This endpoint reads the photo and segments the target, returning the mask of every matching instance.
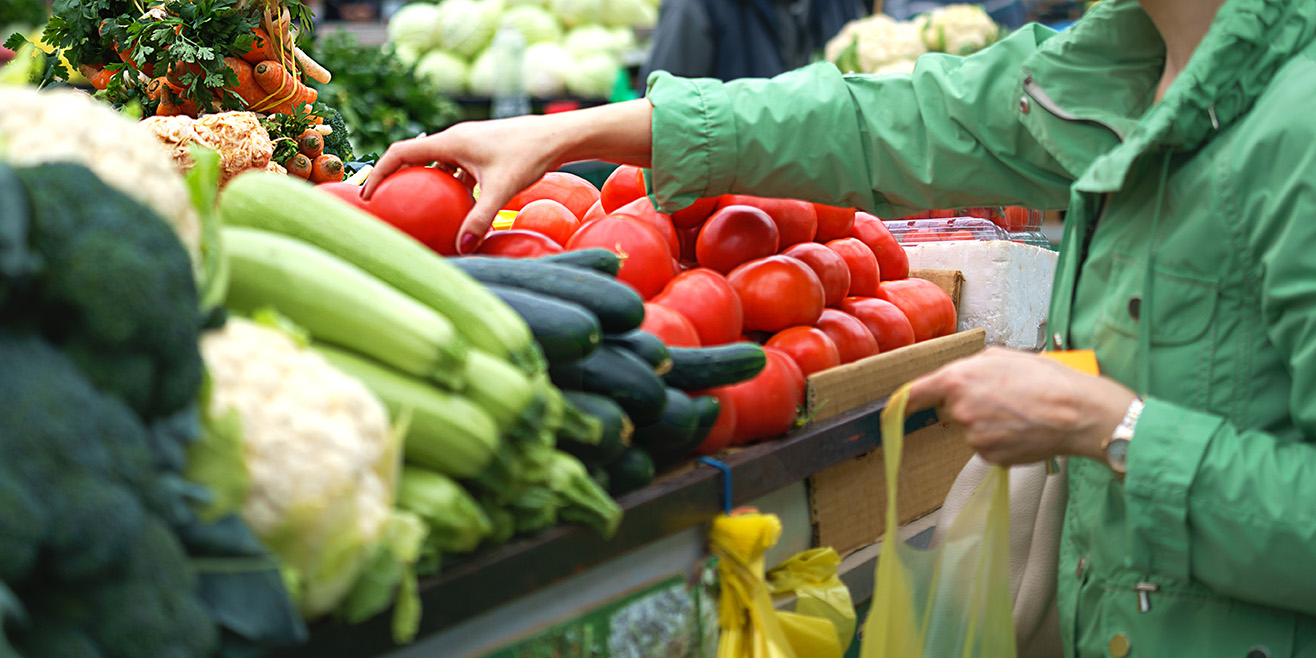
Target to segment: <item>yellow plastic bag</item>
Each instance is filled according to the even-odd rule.
[[[795,565],[776,580],[781,588],[796,590],[798,600],[796,613],[776,611],[765,575],[764,554],[778,541],[782,528],[777,516],[748,511],[715,518],[710,533],[710,550],[717,557],[721,584],[719,615],[720,633],[717,658],[841,658],[853,630],[855,617],[851,604],[848,611],[849,630],[839,628],[836,618],[844,622],[842,599],[849,605],[849,592],[836,576],[837,558],[832,562],[828,573],[828,557],[818,551],[809,551],[796,556],[783,565]]]
[[[836,634],[840,653],[844,654],[852,642],[856,625],[856,615],[849,590],[836,573],[842,560],[832,547],[812,549],[799,553],[768,572],[769,591],[775,595],[793,593],[796,597],[795,613],[779,612],[778,616],[787,627],[787,635],[792,633],[792,627],[813,627],[816,618],[829,621]],[[800,656],[812,656],[812,653],[797,651]]]
[[[885,455],[887,495],[886,538],[878,563],[872,606],[864,627],[861,658],[1016,658],[1016,651],[1009,580],[1009,520],[1008,471],[995,466],[972,495],[940,545],[925,551],[897,541],[897,476],[902,454],[908,385],[895,392],[882,416],[882,438]]]

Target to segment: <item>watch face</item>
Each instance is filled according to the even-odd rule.
[[[1126,468],[1126,459],[1129,446],[1129,440],[1120,438],[1110,440],[1106,448],[1106,456],[1108,463],[1112,469],[1119,473],[1124,473]]]

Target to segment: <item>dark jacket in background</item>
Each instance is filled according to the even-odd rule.
[[[808,64],[814,54],[849,21],[867,15],[867,6],[862,0],[664,0],[654,34],[650,57],[642,73],[645,78],[653,71],[662,70],[684,77],[709,77],[727,80],[750,77],[770,77]]]

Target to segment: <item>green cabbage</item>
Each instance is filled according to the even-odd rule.
[[[585,25],[573,29],[568,32],[563,43],[566,49],[578,58],[597,53],[605,53],[619,56],[621,52],[617,47],[617,41],[612,31],[608,28],[598,25]]]
[[[526,51],[524,66],[524,81],[526,90],[531,96],[544,98],[563,96],[567,74],[576,67],[576,60],[567,49],[557,43],[540,43],[529,46]]]
[[[438,6],[439,16],[437,22],[437,43],[438,47],[464,57],[474,56],[489,45],[497,28],[503,5],[501,0],[445,0]]]
[[[631,27],[648,29],[654,27],[657,21],[657,9],[647,0],[607,0],[603,4],[602,21],[606,24],[613,27]]]
[[[498,70],[498,58],[491,48],[480,54],[472,64],[468,71],[467,88],[472,95],[482,97],[492,96]]]
[[[500,27],[510,27],[519,31],[527,44],[531,44],[543,42],[556,42],[562,39],[562,26],[554,16],[541,7],[524,5],[509,9],[501,16]]]
[[[442,93],[450,95],[460,95],[466,87],[467,65],[464,60],[450,53],[440,50],[436,50],[428,53],[421,58],[417,65],[417,73],[420,77],[429,81]]]
[[[437,26],[440,15],[439,7],[430,3],[419,2],[402,6],[390,19],[387,26],[387,39],[398,46],[400,50],[404,48],[413,52],[422,53],[436,47]]]
[[[615,0],[550,0],[550,8],[567,28],[572,28],[596,21],[605,10],[605,6]]]
[[[605,53],[596,53],[586,55],[577,61],[577,65],[566,74],[566,88],[574,96],[585,98],[607,98],[612,92],[621,63],[613,56]]]

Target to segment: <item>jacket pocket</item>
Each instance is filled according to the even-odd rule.
[[[1146,290],[1145,260],[1118,253],[1114,258],[1109,290],[1104,297],[1101,321],[1109,329],[1128,338],[1137,338],[1141,330],[1140,323],[1151,317],[1151,341],[1154,346],[1170,346],[1185,345],[1198,340],[1205,334],[1215,316],[1220,294],[1220,279],[1198,274],[1192,274],[1159,266],[1154,270],[1150,297]]]

